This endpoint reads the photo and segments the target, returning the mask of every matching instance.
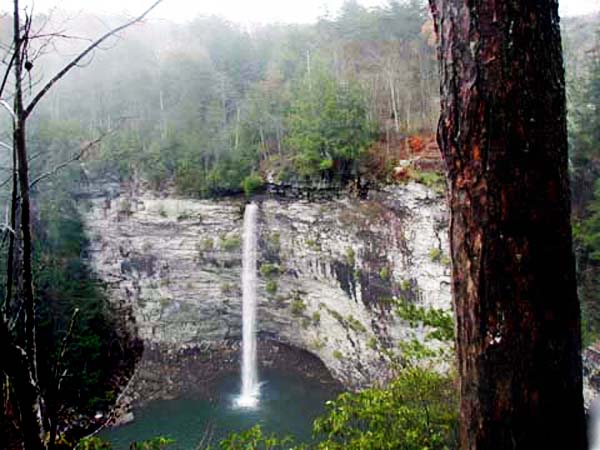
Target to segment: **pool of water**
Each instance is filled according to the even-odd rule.
[[[235,406],[235,400],[240,388],[239,376],[227,376],[219,383],[214,401],[210,402],[202,399],[185,398],[152,402],[135,412],[135,420],[128,424],[101,432],[100,437],[111,442],[115,450],[128,449],[131,442],[145,440],[159,435],[168,436],[177,442],[170,448],[178,450],[196,450],[207,429],[211,430],[212,439],[211,444],[216,444],[231,432],[238,432],[259,424],[267,431],[285,435],[291,435],[302,441],[310,441],[313,420],[324,411],[324,402],[336,397],[330,386],[326,386],[315,380],[306,378],[300,375],[272,371],[261,374],[261,396],[259,406],[253,409],[243,409]]]

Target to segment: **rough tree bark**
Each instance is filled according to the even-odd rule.
[[[463,0],[430,0],[439,44],[442,112],[437,136],[447,166],[451,217],[451,244],[454,303],[457,320],[457,350],[461,389],[461,449],[523,449],[548,448],[582,450],[587,448],[582,392],[580,317],[571,234],[564,75],[557,0],[501,0],[478,2]]]

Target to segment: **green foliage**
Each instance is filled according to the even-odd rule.
[[[451,342],[454,337],[454,319],[450,312],[441,309],[427,308],[417,306],[408,302],[399,301],[396,305],[396,314],[402,319],[408,321],[412,327],[417,327],[422,324],[433,329],[429,337],[440,341]]]
[[[320,339],[314,339],[316,340],[312,342],[311,346],[315,351],[319,351],[323,349],[325,346],[326,342]]]
[[[379,273],[380,279],[383,281],[388,281],[390,278],[390,269],[386,266],[381,269]]]
[[[342,315],[338,312],[334,310],[327,308],[327,312],[335,318],[340,324],[345,325],[345,321]]]
[[[174,444],[175,444],[175,440],[162,436],[158,436],[142,442],[132,442],[130,446],[130,450],[166,450]],[[107,442],[97,437],[92,437],[90,438],[85,438],[79,442],[76,448],[78,450],[112,450],[112,446]]]
[[[281,274],[281,270],[280,266],[276,264],[264,263],[260,266],[260,267],[259,271],[262,277],[269,278],[277,277]]]
[[[403,291],[407,291],[411,289],[412,287],[411,281],[406,279],[401,281],[401,288]]]
[[[442,250],[436,247],[430,249],[429,254],[430,260],[433,262],[440,262],[442,255]]]
[[[596,181],[594,197],[589,207],[589,216],[580,224],[575,229],[575,235],[588,250],[589,258],[595,262],[600,263],[600,180]]]
[[[446,182],[444,174],[436,172],[420,171],[411,171],[411,178],[417,182],[422,184],[430,188],[439,193],[443,193],[446,188]]]
[[[260,175],[254,173],[245,177],[242,183],[242,187],[244,192],[247,197],[249,197],[260,190],[264,186],[264,181]]]
[[[583,70],[569,72],[569,121],[571,148],[571,156],[578,168],[585,170],[583,166],[591,161],[597,161],[600,157],[600,54],[597,50],[589,52],[589,57]],[[600,44],[600,30],[596,30],[595,45]],[[576,73],[580,78],[575,78]]]
[[[456,448],[457,413],[458,409],[456,392],[451,377],[416,367],[402,370],[397,378],[387,388],[372,388],[356,393],[345,393],[340,395],[337,400],[328,402],[326,416],[316,420],[314,428],[316,434],[325,438],[315,447],[321,449],[402,449],[411,450]]]
[[[580,289],[579,289],[582,302],[582,337],[585,345],[589,345],[595,342],[600,336],[600,286],[600,179],[596,184],[595,194],[589,204],[586,219],[574,224],[574,236],[577,249]]]
[[[83,439],[79,442],[76,448],[79,450],[111,450],[111,445],[107,442],[97,437],[91,437]]]
[[[367,148],[375,141],[376,129],[373,123],[367,119],[367,105],[364,94],[358,83],[350,80],[340,84],[324,66],[318,66],[315,71],[307,75],[305,79],[294,92],[290,114],[287,120],[288,128],[287,144],[295,153],[295,167],[299,174],[310,177],[319,176],[327,172],[342,179],[355,177],[358,173],[358,163]]]
[[[303,299],[299,297],[296,297],[292,300],[291,305],[291,311],[293,315],[298,316],[303,314],[307,307]]]
[[[259,424],[247,430],[239,433],[233,433],[225,439],[220,442],[219,449],[224,450],[285,450],[290,449],[293,442],[293,438],[289,437],[280,438],[273,434],[265,434]],[[301,447],[294,447],[298,449]]]
[[[372,350],[376,350],[378,345],[378,341],[376,337],[372,336],[374,337],[369,338],[369,339],[367,342],[367,347]]]
[[[598,51],[600,40],[600,32],[594,24],[581,18],[573,18],[571,23],[564,26],[571,26],[565,43],[568,68],[567,73],[567,84],[568,116],[572,186],[573,190],[574,232],[578,274],[578,289],[582,312],[582,338],[585,346],[594,343],[600,336],[600,151],[600,55]]]
[[[273,280],[268,280],[266,284],[265,289],[268,294],[272,295],[276,294],[276,293],[278,289],[278,285],[277,281]]]
[[[334,358],[335,358],[339,360],[343,360],[344,358],[344,356],[342,352],[338,350],[334,350],[332,354]]]
[[[313,323],[315,326],[319,324],[321,319],[321,316],[319,312],[317,311],[315,311],[312,315],[312,319]]]
[[[240,249],[241,245],[241,239],[236,236],[220,236],[220,246],[223,251],[230,252],[236,251]]]
[[[79,412],[90,412],[107,409],[114,399],[114,386],[111,379],[116,368],[125,362],[116,358],[135,358],[128,350],[117,356],[110,348],[115,344],[127,346],[117,334],[106,295],[81,257],[88,244],[83,225],[75,203],[60,188],[58,179],[55,190],[38,194],[39,220],[36,224],[37,241],[34,251],[34,266],[38,321],[37,331],[39,355],[43,355],[38,364],[39,376],[48,402],[59,401],[67,407],[76,407]],[[72,331],[68,338],[68,346],[64,358],[59,357],[61,347],[72,323]],[[57,375],[65,375],[58,390]],[[60,372],[55,368],[60,358]]]
[[[346,318],[346,322],[347,326],[356,332],[361,333],[365,333],[368,331],[367,330],[361,322],[354,317],[350,315]]]
[[[354,267],[356,263],[356,255],[354,250],[352,247],[348,247],[346,253],[345,257],[345,261],[349,266]]]

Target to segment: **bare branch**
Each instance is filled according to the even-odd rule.
[[[100,142],[108,133],[105,133],[96,139],[88,143],[80,149],[78,153],[71,158],[59,164],[49,171],[42,174],[30,182],[30,186],[29,184],[30,189],[43,180],[57,173],[61,169],[76,161],[80,160],[85,154],[88,150]]]
[[[2,106],[8,111],[11,116],[13,120],[16,120],[16,116],[14,111],[12,107],[4,100],[0,99],[0,105]]]
[[[62,382],[68,372],[65,369],[62,374],[60,373],[62,364],[68,349],[68,345],[70,340],[73,333],[73,329],[79,312],[79,308],[75,308],[70,321],[66,334],[63,339],[60,352],[55,364],[54,375],[57,382],[57,393],[60,393],[61,387]]]
[[[2,83],[0,86],[0,97],[2,97],[2,94],[5,88],[9,75],[12,70],[12,67],[14,63],[16,54],[13,52],[3,77]]]
[[[41,39],[46,39],[59,38],[71,40],[78,40],[90,42],[93,42],[91,38],[87,38],[85,37],[66,34],[63,32],[57,32],[55,33],[50,33],[34,35],[30,36],[30,40]]]
[[[163,1],[161,0],[157,0],[145,11],[141,15],[118,27],[113,29],[102,36],[91,44],[82,52],[55,75],[32,100],[25,109],[24,113],[25,117],[29,116],[37,104],[46,94],[52,87],[59,80],[82,60],[86,56],[107,39],[132,25],[141,21],[157,6]]]

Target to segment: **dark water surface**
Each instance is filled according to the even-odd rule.
[[[292,435],[301,441],[310,441],[313,420],[324,411],[324,402],[336,397],[331,387],[322,385],[318,380],[308,379],[300,375],[271,371],[260,375],[262,383],[260,405],[255,409],[242,409],[235,407],[235,399],[240,389],[239,376],[226,376],[219,385],[213,402],[193,398],[155,401],[134,412],[135,420],[131,423],[102,432],[99,436],[112,443],[115,450],[128,449],[131,442],[144,440],[160,435],[175,439],[176,443],[170,448],[178,450],[195,450],[209,425],[213,431],[212,445],[216,444],[230,433],[245,430],[257,424],[261,425],[265,431]]]

